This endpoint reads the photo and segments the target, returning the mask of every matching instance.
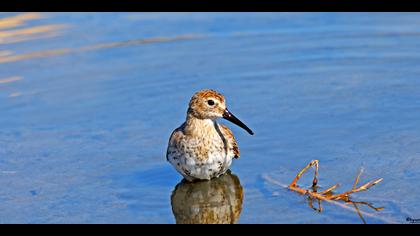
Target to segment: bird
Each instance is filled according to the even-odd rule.
[[[195,93],[190,100],[187,112],[186,121],[180,126],[173,131],[169,139],[166,155],[167,160],[187,181],[208,180],[221,176],[230,168],[233,159],[239,158],[240,154],[237,142],[232,132],[227,126],[218,123],[218,118],[223,118],[237,125],[247,131],[250,135],[254,135],[254,132],[228,110],[226,106],[225,97],[220,93],[212,89],[204,89]]]

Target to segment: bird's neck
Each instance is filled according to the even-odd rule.
[[[187,117],[184,130],[187,135],[196,136],[203,136],[203,137],[211,135],[216,133],[217,134],[216,128],[214,127],[218,126],[218,124],[216,120],[210,119],[203,119],[197,118],[190,114],[188,114]]]

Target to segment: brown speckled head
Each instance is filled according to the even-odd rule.
[[[204,89],[194,94],[189,103],[188,114],[193,116],[199,119],[214,119],[222,117],[226,109],[225,99],[223,95],[214,90],[208,89]]]
[[[205,89],[198,92],[194,94],[190,101],[188,110],[187,115],[187,121],[189,117],[193,117],[199,119],[209,119],[214,120],[218,118],[223,118],[237,125],[246,130],[249,134],[254,135],[253,131],[250,129],[230,112],[226,107],[225,99],[223,95],[219,93],[214,90],[209,89]]]

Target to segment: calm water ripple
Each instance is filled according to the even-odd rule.
[[[364,220],[368,223],[406,222],[406,217],[419,218],[420,206],[416,192],[420,187],[420,68],[420,14],[414,13],[0,13],[0,186],[0,223],[168,223],[197,222],[278,223],[363,223],[355,212],[325,202],[320,214],[309,207],[305,198],[267,181],[265,175],[287,185],[298,171],[314,158],[320,160],[320,183],[324,188],[340,182],[343,190],[350,188],[360,167],[366,169],[361,182],[383,177],[384,181],[370,190],[356,195],[354,200],[370,202],[385,209],[377,213],[365,206],[359,206],[366,213]],[[251,137],[239,128],[229,124],[237,138],[243,156],[233,163],[232,174],[214,182],[189,185],[181,182],[181,178],[165,160],[166,145],[171,131],[184,120],[188,101],[193,93],[201,88],[215,88],[226,95],[230,109],[257,133]]]

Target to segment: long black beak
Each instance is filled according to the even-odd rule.
[[[246,130],[249,134],[253,135],[254,134],[252,130],[250,129],[236,117],[226,108],[223,115],[223,118],[233,123]]]

